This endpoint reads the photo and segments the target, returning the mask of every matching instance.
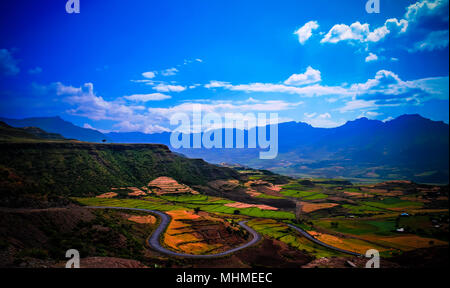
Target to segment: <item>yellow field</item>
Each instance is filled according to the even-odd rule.
[[[307,213],[313,212],[318,210],[325,209],[333,208],[334,207],[339,206],[339,204],[333,203],[317,203],[301,202],[302,208],[302,212]]]

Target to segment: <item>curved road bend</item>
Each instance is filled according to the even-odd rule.
[[[158,215],[161,220],[160,224],[153,233],[148,242],[150,246],[158,252],[172,256],[180,257],[199,258],[212,258],[225,256],[251,246],[260,241],[262,237],[253,229],[246,225],[247,220],[239,222],[239,225],[249,232],[253,237],[251,241],[243,245],[220,253],[207,255],[202,255],[184,254],[169,250],[161,246],[160,241],[160,237],[170,223],[171,217],[165,213],[159,211],[153,210],[135,208],[119,207],[112,207],[88,206],[85,208],[98,209],[107,209],[126,210],[146,212]],[[298,232],[309,240],[321,246],[343,253],[359,257],[366,257],[363,255],[358,253],[345,250],[329,245],[315,238],[304,230],[291,224],[286,224],[290,227]]]
[[[184,254],[169,250],[161,246],[160,242],[160,238],[161,234],[165,231],[170,222],[171,218],[170,216],[162,212],[153,210],[135,208],[117,207],[105,207],[89,206],[85,208],[96,209],[107,209],[128,210],[145,212],[155,214],[159,216],[161,220],[160,225],[156,229],[151,236],[148,241],[149,245],[158,252],[172,256],[180,257],[199,258],[213,258],[225,256],[251,246],[255,244],[261,240],[261,235],[251,228],[246,225],[247,221],[243,221],[239,222],[239,225],[249,232],[253,236],[252,240],[245,244],[241,246],[216,254],[202,255]]]
[[[329,245],[315,238],[304,230],[291,224],[287,224],[287,225],[301,234],[306,238],[315,243],[319,245],[336,251],[354,256],[361,257],[366,257],[363,255],[358,253],[345,250],[335,247]]]

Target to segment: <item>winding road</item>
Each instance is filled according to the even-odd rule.
[[[127,210],[138,211],[150,213],[154,214],[160,217],[161,221],[159,225],[148,240],[148,244],[154,249],[159,252],[165,254],[172,256],[180,257],[193,258],[215,258],[225,256],[246,248],[252,246],[258,242],[262,239],[261,235],[254,230],[245,224],[248,221],[243,221],[239,222],[239,225],[249,232],[253,236],[251,240],[247,243],[238,247],[219,253],[215,254],[201,255],[185,254],[176,252],[165,248],[161,246],[160,242],[160,238],[161,234],[165,231],[170,222],[171,217],[165,213],[159,211],[153,210],[133,208],[119,207],[109,207],[89,206],[86,208],[95,209],[106,209]]]
[[[306,238],[311,241],[319,245],[336,251],[354,256],[361,257],[366,257],[363,255],[358,253],[345,250],[329,245],[315,238],[304,230],[291,224],[287,224],[289,227],[295,230],[301,234]]]
[[[127,210],[144,212],[154,214],[160,217],[161,221],[159,225],[148,240],[148,244],[154,249],[159,252],[170,256],[190,258],[200,258],[204,259],[211,258],[215,258],[225,256],[246,248],[252,246],[261,240],[262,236],[253,229],[246,225],[247,221],[242,221],[238,224],[252,235],[252,240],[238,247],[216,254],[202,255],[198,255],[179,253],[165,248],[161,246],[160,241],[161,234],[165,231],[171,221],[171,217],[167,214],[160,211],[146,209],[122,207],[88,206],[89,209],[104,209]],[[345,250],[331,246],[315,238],[304,230],[291,224],[286,224],[291,228],[295,230],[309,240],[321,246],[343,253],[359,257],[364,257],[364,255],[358,253]]]

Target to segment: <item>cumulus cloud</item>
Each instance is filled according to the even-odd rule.
[[[441,77],[429,78],[406,81],[402,80],[398,75],[390,71],[385,70],[381,70],[376,73],[375,78],[367,80],[365,83],[359,83],[351,85],[349,89],[354,93],[350,100],[346,101],[344,106],[338,109],[341,113],[358,110],[375,110],[382,106],[396,106],[412,104],[419,104],[434,99],[448,100],[448,89],[449,81],[448,77]]]
[[[351,85],[350,90],[354,92],[356,98],[368,100],[375,100],[379,103],[390,103],[395,104],[404,101],[418,101],[416,102],[426,101],[430,99],[437,99],[448,98],[448,95],[443,94],[449,89],[444,88],[448,86],[448,77],[442,77],[422,79],[408,81],[404,81],[396,74],[390,71],[385,70],[381,70],[376,73],[375,78],[371,79],[364,83],[355,84]]]
[[[376,73],[375,77],[362,83],[347,84],[345,83],[340,86],[325,86],[317,84],[306,85],[300,87],[283,84],[267,83],[255,83],[234,85],[229,82],[217,81],[212,81],[203,87],[210,89],[216,89],[220,88],[233,91],[240,91],[248,93],[277,93],[297,95],[301,97],[316,97],[327,96],[324,100],[330,103],[336,102],[340,99],[346,99],[351,98],[353,102],[349,103],[342,111],[347,111],[370,106],[375,107],[382,105],[390,105],[417,104],[434,99],[448,99],[448,77],[441,77],[429,78],[406,81],[402,80],[398,75],[391,71],[385,70],[381,70]]]
[[[142,73],[142,76],[149,79],[152,79],[156,77],[157,72],[151,71],[147,72]]]
[[[312,35],[312,31],[318,29],[319,27],[318,22],[316,21],[309,21],[303,26],[294,32],[298,37],[299,42],[303,45]]]
[[[124,96],[125,99],[132,101],[140,102],[157,101],[169,99],[171,98],[171,96],[160,93],[154,93],[150,94],[136,94],[128,96]]]
[[[114,128],[121,132],[134,132],[139,131],[143,133],[149,134],[165,132],[170,132],[171,130],[165,127],[155,124],[151,124],[141,123],[129,121],[121,121],[121,122],[114,124],[113,127]]]
[[[410,52],[419,51],[432,51],[438,49],[443,49],[447,47],[448,47],[449,41],[449,32],[448,30],[444,30],[442,31],[434,31],[429,33],[424,40],[415,43],[414,48],[410,50]]]
[[[19,74],[20,70],[19,66],[18,68],[17,60],[15,59],[10,51],[6,49],[0,49],[0,75],[10,76],[14,76],[18,74]]]
[[[152,107],[148,108],[143,106],[127,103],[124,99],[132,101],[141,102],[150,101],[160,97],[167,96],[163,94],[133,95],[121,97],[111,101],[106,100],[102,97],[95,94],[93,83],[87,83],[80,87],[76,87],[59,83],[52,84],[57,94],[74,107],[66,111],[67,113],[88,118],[92,120],[109,120],[115,122],[111,131],[124,132],[139,131],[145,133],[156,133],[170,130],[170,117],[176,113],[186,113],[188,117],[192,117],[193,109],[195,105],[201,105],[201,108],[204,113],[212,112],[224,117],[225,113],[237,113],[276,112],[293,109],[304,102],[300,101],[294,102],[288,102],[277,100],[270,100],[262,101],[251,98],[247,100],[239,101],[201,100],[194,102],[187,102],[169,107]],[[284,121],[288,118],[280,118],[280,121]]]
[[[321,72],[318,70],[316,70],[310,66],[309,66],[304,74],[294,74],[289,77],[289,78],[283,83],[287,85],[298,86],[302,86],[304,85],[316,83],[321,81]]]
[[[149,112],[169,118],[172,115],[176,113],[190,113],[191,115],[195,106],[201,107],[202,111],[206,113],[217,113],[223,115],[226,113],[247,112],[275,112],[293,109],[297,106],[302,104],[304,102],[287,102],[279,100],[269,100],[267,101],[253,101],[249,103],[241,102],[214,101],[210,103],[198,103],[188,102],[166,108],[148,108]]]
[[[405,17],[411,24],[410,32],[412,37],[416,42],[410,50],[409,48],[409,52],[424,51],[430,51],[447,48],[448,47],[449,37],[448,27],[449,19],[448,13],[449,7],[449,0],[421,0],[407,7],[407,11]],[[423,39],[418,41],[417,39]]]
[[[179,71],[178,69],[174,68],[168,68],[170,69],[166,69],[162,71],[161,70],[161,74],[164,76],[172,76],[176,75]]]
[[[304,97],[310,97],[328,95],[348,95],[349,91],[343,87],[337,86],[323,86],[318,84],[301,87],[291,86],[282,84],[264,83],[257,83],[245,84],[233,85],[229,82],[215,81],[211,81],[210,83],[205,85],[204,87],[209,89],[214,88],[222,88],[227,89],[233,91],[254,92],[277,93],[295,94]]]
[[[449,18],[448,12],[449,6],[448,7],[449,0],[421,0],[407,7],[407,11],[405,17],[408,21],[418,23],[422,25],[429,25],[430,22],[443,21],[448,22]]]
[[[369,55],[365,58],[365,62],[369,62],[376,61],[378,60],[378,56],[377,55],[373,53],[369,53]]]
[[[406,48],[409,52],[424,51],[431,51],[448,47],[448,23],[449,19],[448,14],[448,0],[420,0],[406,8],[406,12],[402,19],[392,18],[385,21],[384,25],[376,28],[372,30],[368,23],[355,22],[350,25],[342,24],[336,24],[325,35],[320,43],[337,43],[343,41],[350,43],[364,43],[367,49],[369,44],[375,45],[377,43],[388,38],[399,37],[405,41],[412,41],[416,43],[412,45],[406,44],[398,44],[402,49]]]
[[[171,85],[163,83],[161,83],[153,87],[153,89],[159,92],[181,92],[186,90],[186,87],[178,85]]]
[[[406,32],[408,25],[408,21],[404,20],[405,19],[397,20],[396,18],[392,18],[387,20],[383,26],[377,28],[372,31],[370,29],[370,25],[366,23],[363,24],[358,21],[353,23],[349,26],[345,24],[340,24],[334,25],[324,37],[321,41],[321,43],[337,43],[343,41],[351,41],[363,43],[372,42],[377,42],[385,38],[388,34],[393,33],[397,34]]]

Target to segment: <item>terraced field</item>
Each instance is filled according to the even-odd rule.
[[[249,226],[265,238],[283,243],[289,247],[316,259],[338,257],[339,259],[353,257],[345,253],[342,253],[313,242],[288,226],[294,224],[306,231],[313,238],[332,247],[361,254],[370,249],[377,249],[385,259],[393,259],[403,253],[421,248],[441,247],[448,245],[448,234],[444,233],[448,226],[448,211],[439,206],[429,206],[437,201],[430,199],[437,190],[430,189],[426,190],[412,189],[413,183],[402,183],[403,187],[398,187],[399,183],[389,183],[359,186],[337,181],[328,182],[324,179],[301,181],[291,180],[287,183],[275,185],[267,180],[264,174],[253,175],[247,171],[248,182],[233,181],[220,183],[227,189],[247,189],[246,193],[254,200],[245,203],[211,195],[186,192],[194,190],[184,186],[183,193],[152,193],[150,188],[146,194],[136,195],[131,199],[108,194],[107,197],[85,198],[74,198],[79,204],[94,206],[127,207],[164,211],[173,218],[164,235],[162,243],[168,249],[184,254],[203,255],[218,253],[240,245],[244,240],[242,232],[236,224],[240,221],[247,220]],[[257,203],[259,198],[270,201],[287,200],[294,202],[297,208],[283,209]],[[151,219],[137,218],[130,221],[154,221]],[[443,204],[443,195],[439,194],[440,200]]]

